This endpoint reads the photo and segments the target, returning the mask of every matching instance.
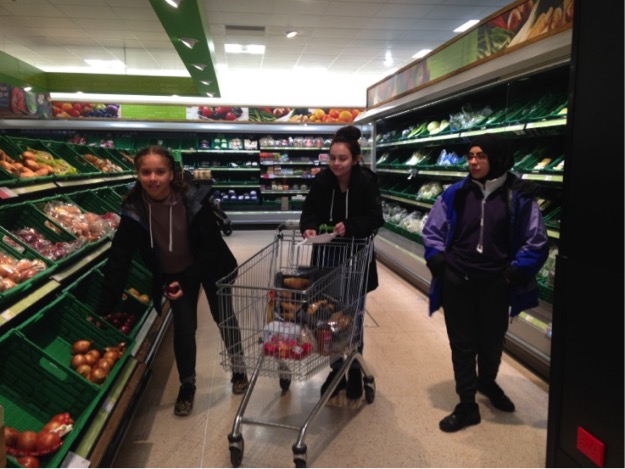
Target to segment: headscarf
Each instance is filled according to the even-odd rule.
[[[479,146],[488,158],[490,169],[486,177],[487,180],[497,179],[514,166],[514,159],[508,148],[507,141],[494,134],[482,134],[474,138],[471,143],[468,150],[473,147]]]

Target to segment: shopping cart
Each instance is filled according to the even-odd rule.
[[[373,252],[373,239],[334,239],[330,242],[314,244],[300,236],[297,222],[289,222],[279,228],[273,241],[239,266],[237,270],[218,282],[218,294],[223,311],[232,311],[231,317],[226,317],[221,325],[226,333],[241,340],[233,345],[233,340],[222,340],[222,367],[233,372],[251,371],[249,386],[241,402],[228,438],[232,467],[239,467],[242,461],[244,444],[241,428],[244,424],[265,426],[298,431],[296,443],[292,447],[295,467],[306,467],[306,446],[304,442],[307,430],[327,402],[352,363],[357,360],[363,372],[365,402],[373,403],[375,395],[375,381],[358,350],[365,306],[369,265]],[[244,416],[259,376],[278,378],[281,390],[288,391],[292,380],[305,381],[330,364],[338,355],[344,358],[342,367],[301,426],[291,425]]]

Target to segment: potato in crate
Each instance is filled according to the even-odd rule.
[[[9,428],[16,441],[7,441],[7,463],[19,468],[18,458],[27,455],[36,458],[41,467],[60,467],[68,452],[94,414],[99,404],[99,390],[80,376],[65,368],[63,364],[47,354],[17,331],[11,331],[0,339],[0,400],[4,408],[5,428]],[[48,440],[38,445],[34,438],[47,425],[52,422],[63,422],[64,427],[60,430],[69,431],[61,437],[60,446],[58,440],[54,441]]]
[[[121,369],[128,356],[128,349],[131,341],[114,326],[94,316],[88,309],[69,293],[64,293],[51,303],[21,325],[19,329],[24,336],[39,347],[50,356],[57,360],[95,386],[103,390],[108,389]]]

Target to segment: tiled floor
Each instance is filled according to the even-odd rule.
[[[442,313],[428,317],[426,297],[379,262],[380,287],[368,296],[365,323],[365,342],[364,357],[376,380],[375,402],[355,404],[346,400],[344,394],[328,402],[308,428],[305,438],[308,467],[545,467],[548,395],[547,384],[506,355],[497,381],[516,404],[516,412],[509,414],[496,411],[483,396],[477,395],[483,422],[451,435],[438,430],[438,421],[450,412],[456,403],[450,355]],[[230,374],[220,366],[220,337],[202,296],[198,332],[198,389],[192,414],[186,418],[175,417],[173,409],[178,389],[177,375],[172,352],[171,333],[167,334],[153,363],[153,373],[115,461],[115,467],[231,467],[228,439],[242,397],[231,394]],[[252,393],[245,417],[257,417],[262,422],[276,422],[302,427],[319,398],[319,389],[327,373],[323,370],[306,381],[293,381],[288,392],[282,394],[277,378],[261,377]],[[263,426],[243,425],[244,450],[241,467],[294,467],[292,445],[298,440],[296,430]],[[240,262],[247,259],[272,240],[273,231],[235,231],[227,240]]]

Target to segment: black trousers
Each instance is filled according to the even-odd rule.
[[[497,275],[490,277],[471,278],[447,267],[442,276],[442,302],[447,332],[452,354],[452,360],[457,393],[461,402],[475,402],[478,381],[487,384],[496,380],[500,364],[509,317],[509,288],[502,275]]]
[[[241,336],[238,324],[233,308],[231,292],[225,291],[220,305],[220,299],[215,280],[209,275],[203,274],[199,276],[183,275],[183,297],[171,302],[173,318],[174,336],[173,341],[175,358],[181,384],[187,382],[195,382],[197,345],[195,336],[197,328],[197,310],[200,291],[200,286],[204,289],[208,302],[210,311],[214,321],[219,326],[221,337],[226,346],[233,365],[237,359],[242,360],[243,355],[241,343]],[[180,279],[181,275],[164,275],[167,283]],[[243,368],[234,372],[243,372]]]

